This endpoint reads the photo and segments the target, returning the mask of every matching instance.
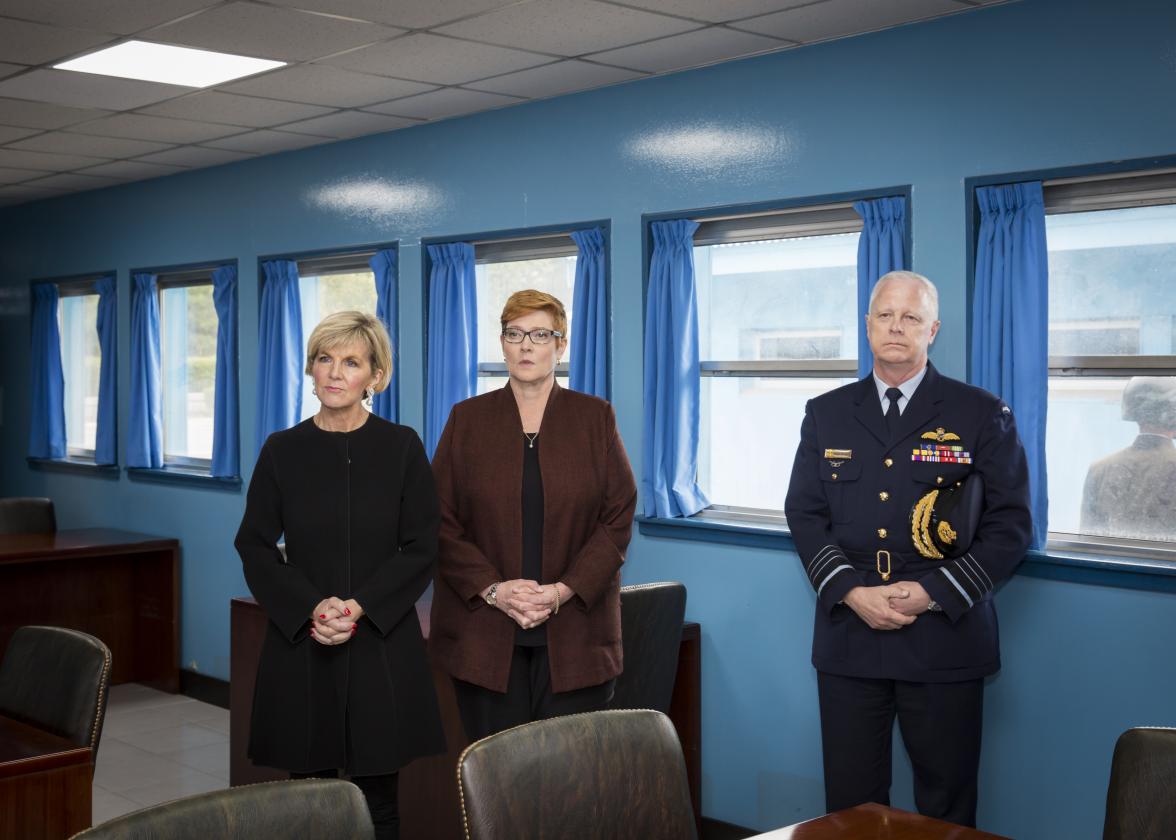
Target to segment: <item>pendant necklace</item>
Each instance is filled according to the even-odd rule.
[[[524,431],[523,433],[525,438],[529,441],[529,448],[534,448],[534,443],[538,436],[539,432],[529,434]]]

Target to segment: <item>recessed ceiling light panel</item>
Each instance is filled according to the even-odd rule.
[[[200,88],[206,87],[283,66],[285,62],[255,58],[184,47],[133,40],[56,65],[55,69],[67,70]]]

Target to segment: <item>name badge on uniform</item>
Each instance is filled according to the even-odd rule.
[[[835,467],[840,466],[846,461],[852,459],[852,449],[838,449],[828,448],[824,450],[824,458],[830,461],[831,465]]]

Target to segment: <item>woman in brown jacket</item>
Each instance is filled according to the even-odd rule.
[[[432,610],[430,644],[435,660],[452,675],[463,724],[471,741],[515,725],[549,717],[605,708],[622,667],[619,582],[636,502],[636,485],[608,402],[558,386],[554,370],[567,345],[567,320],[563,305],[549,294],[528,290],[512,294],[503,311],[501,343],[509,374],[507,387],[459,403],[452,410],[432,463],[442,510],[438,571]]]

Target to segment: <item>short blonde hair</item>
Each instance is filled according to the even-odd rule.
[[[500,321],[503,329],[512,320],[530,312],[543,311],[551,315],[554,329],[562,334],[561,340],[566,342],[569,338],[567,316],[564,306],[560,300],[550,294],[532,289],[528,289],[513,293],[506,302],[501,314]]]
[[[390,383],[392,375],[392,351],[390,338],[382,322],[372,314],[351,310],[337,312],[326,317],[316,326],[309,337],[307,351],[306,374],[311,375],[315,360],[321,352],[357,341],[364,343],[369,351],[369,360],[373,373],[378,370],[381,374],[379,381],[373,386],[376,393],[384,391]]]

